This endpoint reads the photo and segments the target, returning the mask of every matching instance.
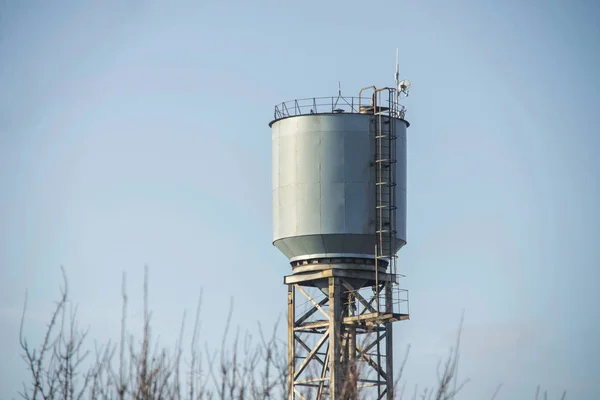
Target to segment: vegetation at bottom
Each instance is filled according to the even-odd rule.
[[[80,328],[77,319],[77,308],[72,306],[68,296],[68,282],[64,273],[60,296],[50,316],[41,343],[33,344],[28,341],[25,330],[27,307],[27,296],[24,304],[19,335],[22,356],[29,374],[18,395],[27,400],[131,399],[140,400],[206,400],[210,399],[231,400],[287,399],[288,384],[287,343],[277,338],[276,327],[268,337],[261,328],[257,341],[249,333],[242,334],[239,329],[230,338],[231,312],[227,321],[219,351],[210,351],[207,346],[202,349],[199,343],[200,300],[196,309],[190,343],[183,344],[185,316],[182,322],[178,340],[172,348],[160,346],[152,335],[151,314],[148,308],[148,272],[146,268],[144,282],[144,319],[141,339],[137,340],[127,329],[127,312],[128,300],[123,276],[121,328],[120,341],[90,346],[87,330]],[[395,378],[393,399],[446,400],[455,399],[468,380],[458,380],[457,376],[462,318],[455,346],[450,349],[447,359],[438,364],[436,386],[408,390],[406,383],[399,385],[408,357],[409,346]],[[341,400],[371,398],[358,388],[356,382],[364,372],[358,363],[348,367],[342,390]],[[547,394],[538,386],[534,396],[536,400],[547,399]],[[490,399],[499,399],[502,384],[498,384]],[[308,400],[315,397],[315,392],[306,394]],[[567,398],[564,391],[561,400]]]

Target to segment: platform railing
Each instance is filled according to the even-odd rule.
[[[379,312],[382,313],[390,312],[394,314],[399,314],[408,317],[410,313],[409,306],[409,291],[406,289],[402,289],[395,285],[390,288],[391,292],[389,308],[387,304],[388,298],[383,290],[379,291],[379,293],[374,293],[374,287],[366,287],[356,290],[347,290],[343,292],[347,295],[352,295],[351,298],[356,299],[364,299],[356,303],[357,308],[355,311],[356,315],[367,314],[377,311],[376,303],[375,299],[378,298],[380,307]],[[369,304],[364,304],[365,299]]]
[[[357,97],[334,96],[330,97],[317,97],[291,100],[277,104],[274,108],[274,119],[279,119],[294,116],[316,114],[343,113],[361,113],[360,106],[369,106],[371,103],[371,97]],[[399,117],[404,119],[405,107],[395,104],[391,108],[399,110]],[[390,107],[389,100],[386,103],[378,105],[384,107]]]

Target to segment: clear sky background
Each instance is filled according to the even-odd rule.
[[[408,108],[408,245],[400,251],[399,260],[410,295],[411,320],[395,326],[397,360],[410,342],[412,349],[405,376],[410,388],[434,384],[436,363],[453,342],[462,309],[466,309],[460,375],[471,379],[460,397],[466,399],[490,398],[499,382],[504,384],[498,399],[531,399],[539,383],[558,399],[565,388],[570,399],[600,399],[600,247],[596,239],[600,218],[600,23],[600,3],[592,1],[464,1],[460,0],[328,1],[39,1],[4,0],[0,12],[0,399],[13,398],[27,374],[18,350],[18,325],[26,288],[30,292],[26,329],[31,340],[39,339],[61,283],[60,265],[66,268],[73,301],[79,305],[80,321],[99,342],[119,338],[121,273],[127,272],[131,328],[140,332],[143,266],[150,267],[150,303],[155,331],[166,345],[175,342],[183,311],[193,312],[200,289],[204,289],[202,340],[218,344],[230,298],[234,298],[234,322],[255,332],[257,321],[269,326],[286,314],[286,291],[282,277],[291,270],[286,260],[271,244],[271,133],[268,127],[276,103],[295,98],[336,95],[339,80],[345,95],[356,95],[362,86],[393,84],[395,49],[401,47],[401,76],[413,82]]]

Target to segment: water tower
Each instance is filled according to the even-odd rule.
[[[396,87],[368,87],[360,90],[357,97],[338,96],[297,100],[277,104],[272,123],[272,157],[273,243],[290,261],[292,273],[283,279],[288,288],[288,399],[340,399],[354,393],[361,398],[392,399],[394,390],[392,322],[408,319],[408,293],[400,288],[395,254],[406,244],[406,131],[409,125],[405,118],[406,109],[398,101],[408,94],[409,81],[399,82],[396,68]]]

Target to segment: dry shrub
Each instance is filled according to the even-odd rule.
[[[69,307],[68,282],[63,269],[63,284],[41,344],[34,348],[24,336],[24,324],[27,306],[26,296],[21,321],[19,338],[23,358],[31,375],[19,394],[26,400],[133,399],[206,400],[211,399],[230,400],[287,399],[288,362],[287,357],[287,344],[276,337],[276,326],[268,337],[259,324],[259,341],[255,342],[249,333],[242,335],[238,329],[232,339],[228,340],[231,323],[231,306],[219,352],[199,349],[200,299],[197,305],[187,362],[183,360],[183,339],[185,315],[181,325],[180,334],[174,349],[160,347],[152,341],[151,315],[148,309],[148,271],[146,267],[144,281],[144,320],[142,338],[138,343],[126,329],[128,300],[125,289],[125,275],[122,282],[121,342],[94,346],[93,351],[86,350],[87,331],[77,326],[77,308]],[[468,381],[457,382],[462,317],[456,342],[444,363],[439,362],[437,385],[419,392],[416,385],[411,399],[416,400],[452,400]],[[360,398],[355,382],[365,372],[358,363],[348,367],[348,376],[344,381],[341,398],[347,400]],[[410,347],[408,347],[395,381],[393,398],[404,399],[406,384],[398,385],[406,364]],[[496,398],[500,390],[500,384],[493,393],[492,400]],[[540,399],[539,385],[535,398]],[[306,398],[314,398],[314,392]],[[562,399],[567,398],[564,391]]]

